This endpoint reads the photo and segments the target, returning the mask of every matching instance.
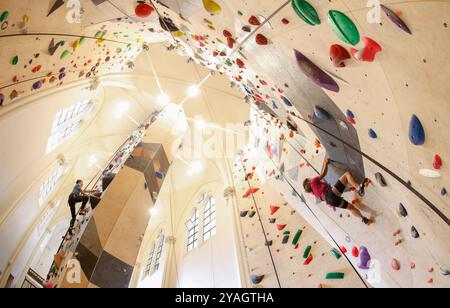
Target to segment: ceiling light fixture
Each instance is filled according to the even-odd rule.
[[[197,96],[200,92],[200,88],[198,87],[199,86],[193,85],[189,87],[188,92],[188,96],[192,98],[193,97]]]
[[[170,103],[170,99],[168,95],[164,93],[162,93],[158,96],[157,101],[157,103],[161,105],[168,105]]]

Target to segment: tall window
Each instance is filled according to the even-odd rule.
[[[160,233],[158,241],[159,241],[158,248],[156,254],[155,264],[153,273],[154,272],[158,271],[160,266],[162,254],[164,246],[164,243],[165,237],[163,233]]]
[[[144,273],[144,278],[150,275],[152,271],[152,267],[153,261],[154,256],[156,247],[155,243],[153,243],[152,246],[151,250],[148,257],[146,267]]]
[[[188,231],[188,235],[187,248],[189,252],[196,248],[198,246],[199,242],[199,210],[197,209],[196,208],[193,214],[190,219],[186,222],[186,226]]]
[[[208,199],[204,209],[204,214],[203,235],[204,241],[208,240],[216,234],[216,201],[214,197],[210,196]]]
[[[52,128],[52,134],[48,141],[47,150],[48,154],[61,144],[64,140],[72,135],[81,125],[81,119],[85,114],[91,102],[90,100],[85,100],[69,107],[57,113],[54,120]]]
[[[164,245],[165,237],[163,232],[162,229],[157,239],[155,244],[154,242],[151,247],[152,247],[148,257],[146,267],[144,273],[144,278],[145,278],[152,275],[158,271],[160,267]]]
[[[64,168],[65,167],[61,166],[51,174],[41,185],[39,189],[39,205],[42,205],[47,200],[49,196],[53,191],[61,176],[63,174]]]

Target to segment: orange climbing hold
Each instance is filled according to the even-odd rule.
[[[259,188],[250,188],[243,197],[246,198],[248,198],[260,190]]]
[[[288,225],[285,224],[283,225],[277,225],[278,232],[279,231],[283,231],[286,227]]]

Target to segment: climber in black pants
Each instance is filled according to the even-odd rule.
[[[306,179],[303,184],[305,191],[314,195],[322,201],[326,201],[327,204],[335,208],[338,208],[350,211],[354,216],[362,220],[363,224],[369,225],[374,222],[370,219],[363,216],[359,208],[364,206],[358,198],[354,204],[350,203],[342,197],[348,185],[355,189],[360,196],[364,196],[366,184],[370,182],[367,178],[360,184],[358,183],[350,172],[346,172],[337,182],[334,186],[332,186],[322,180],[328,175],[328,168],[332,161],[326,158],[324,164],[323,170],[320,176],[313,179]]]
[[[82,204],[80,210],[81,210],[80,214],[85,215],[84,211],[87,204],[89,200],[89,195],[87,195],[96,191],[92,191],[84,190],[83,189],[84,184],[82,180],[77,180],[76,184],[74,187],[72,192],[69,197],[68,202],[71,212],[72,220],[71,218],[70,228],[72,229],[75,223],[76,219],[76,204],[81,202]]]

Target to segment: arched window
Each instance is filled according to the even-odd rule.
[[[154,272],[158,271],[161,263],[162,254],[164,246],[165,237],[163,233],[161,232],[158,239],[158,247],[156,253],[156,257],[155,261]]]
[[[146,267],[144,273],[144,278],[150,275],[152,271],[153,257],[154,259],[155,250],[156,246],[154,242],[151,247],[152,247],[149,254],[147,261]]]
[[[188,251],[189,252],[196,248],[198,246],[199,240],[199,210],[195,208],[194,212],[190,218],[186,223],[186,226],[188,233],[187,247]]]
[[[203,224],[203,237],[204,241],[206,241],[213,237],[216,233],[216,201],[214,197],[210,196],[209,196],[205,205],[204,211]]]

